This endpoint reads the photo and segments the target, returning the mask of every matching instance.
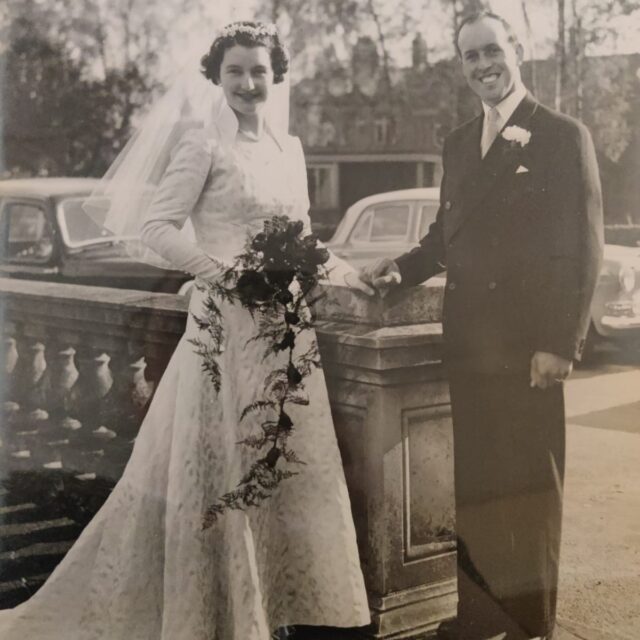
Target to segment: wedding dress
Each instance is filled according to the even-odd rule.
[[[290,409],[296,428],[288,443],[305,463],[296,477],[283,481],[272,497],[257,508],[227,512],[209,530],[201,531],[203,511],[221,495],[234,489],[258,453],[236,443],[248,434],[259,432],[258,418],[239,420],[243,408],[260,396],[266,374],[281,363],[282,353],[263,360],[264,344],[248,341],[257,328],[250,314],[238,305],[222,304],[226,340],[219,362],[222,372],[222,388],[217,394],[189,340],[203,336],[192,316],[201,314],[204,294],[194,287],[186,329],[159,384],[123,476],[103,506],[41,589],[28,601],[14,609],[0,612],[0,639],[9,640],[268,640],[275,628],[290,624],[360,626],[370,621],[347,491],[322,371],[316,369],[305,382],[310,404]],[[253,141],[238,133],[237,125],[226,133],[189,130],[178,144],[147,216],[143,237],[154,250],[175,265],[204,279],[215,277],[219,269],[210,256],[229,262],[242,250],[247,231],[261,230],[263,220],[279,213],[308,223],[306,181],[302,150],[298,139],[269,132]],[[177,230],[189,215],[195,231],[197,245],[187,242]]]

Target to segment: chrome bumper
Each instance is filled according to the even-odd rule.
[[[636,294],[632,299],[621,301],[611,302],[606,305],[606,313],[601,319],[602,327],[613,332],[635,330],[640,330],[640,295]]]
[[[640,330],[640,316],[631,317],[627,316],[603,316],[601,319],[602,326],[611,331],[624,331],[637,329]]]

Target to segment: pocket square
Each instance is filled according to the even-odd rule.
[[[517,168],[516,173],[516,174],[527,173],[529,172],[529,169],[526,167],[522,165],[521,165]]]

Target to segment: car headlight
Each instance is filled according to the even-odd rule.
[[[629,266],[625,266],[620,269],[619,276],[619,281],[622,289],[627,293],[631,293],[635,288],[636,278],[636,274],[635,269]]]

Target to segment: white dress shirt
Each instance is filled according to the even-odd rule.
[[[493,108],[497,121],[497,131],[501,131],[513,114],[527,93],[526,87],[521,83],[517,84],[513,92],[494,107],[489,106],[483,102],[482,105],[484,113],[481,146],[483,153],[483,157],[493,142],[496,136],[489,122],[489,113]]]

